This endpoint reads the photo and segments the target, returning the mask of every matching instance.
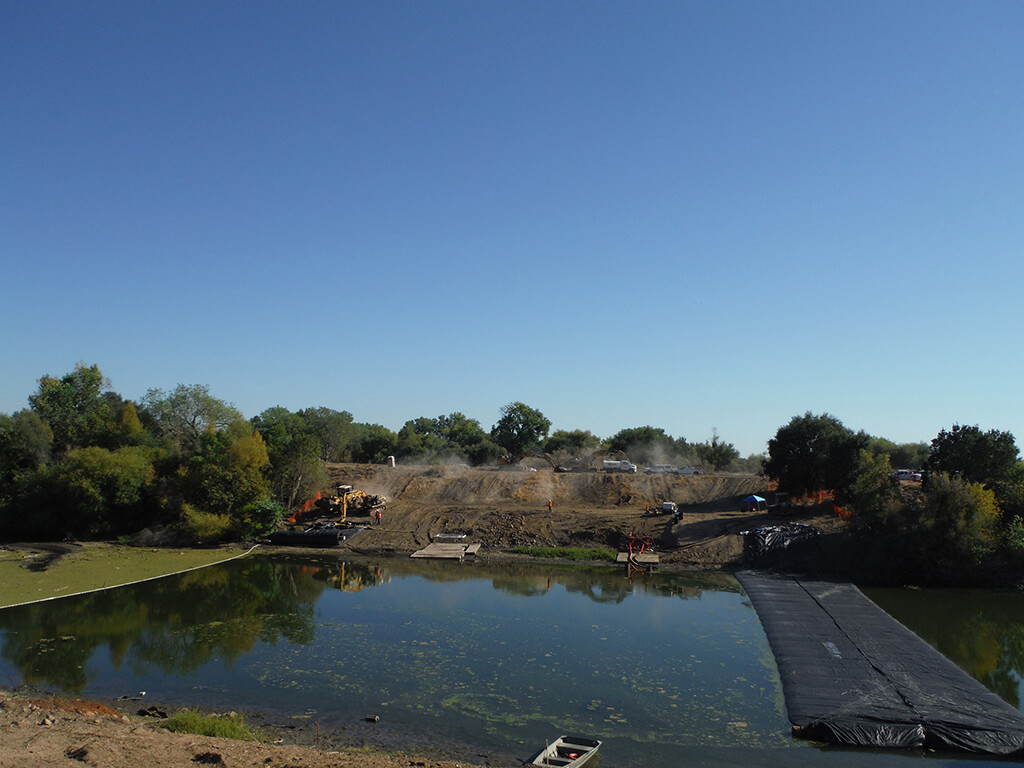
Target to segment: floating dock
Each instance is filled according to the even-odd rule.
[[[658,565],[660,556],[656,553],[642,553],[632,554],[628,552],[618,552],[616,563],[627,563],[638,566],[651,567]]]
[[[428,546],[413,553],[410,557],[415,558],[450,559],[461,560],[467,557],[475,557],[481,547],[480,543],[469,544],[445,542],[433,542]]]
[[[765,630],[779,669],[789,718],[798,736],[841,744],[874,747],[921,747],[943,751],[960,751],[1020,757],[1024,754],[1024,716],[870,601],[852,584],[746,572],[737,575],[752,603]]]

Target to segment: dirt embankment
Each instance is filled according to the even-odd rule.
[[[662,564],[696,568],[736,568],[742,563],[743,543],[740,531],[777,522],[811,522],[828,530],[839,524],[835,517],[818,509],[792,510],[783,515],[747,511],[742,499],[754,493],[769,498],[766,480],[758,475],[718,473],[691,476],[602,473],[556,473],[547,468],[534,471],[455,467],[395,467],[349,464],[328,465],[331,484],[341,483],[389,498],[383,522],[354,538],[348,547],[362,553],[405,554],[426,546],[438,533],[464,533],[482,543],[485,557],[526,545],[549,546],[622,547],[631,533],[651,538],[660,550]],[[650,513],[664,501],[676,502],[683,518]]]

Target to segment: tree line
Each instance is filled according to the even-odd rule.
[[[475,466],[494,464],[500,457],[518,457],[524,452],[542,452],[564,461],[603,451],[624,451],[639,463],[700,463],[719,469],[759,469],[761,456],[740,459],[737,449],[716,435],[703,443],[690,443],[651,426],[624,429],[605,440],[584,429],[551,431],[551,422],[540,411],[518,401],[505,405],[490,431],[463,413],[410,419],[396,432],[378,424],[356,422],[351,412],[319,407],[291,411],[278,405],[247,419],[235,406],[211,394],[207,386],[178,384],[173,390],[150,389],[138,403],[119,395],[97,365],[78,364],[66,376],[42,376],[25,409],[0,416],[0,528],[5,539],[125,536],[147,527],[171,527],[191,540],[208,541],[254,536],[272,530],[287,510],[325,488],[327,462],[383,463],[389,455],[407,463],[460,463]]]
[[[1024,565],[1024,469],[1014,437],[1010,432],[957,424],[941,430],[931,442],[899,445],[849,429],[832,415],[805,413],[781,427],[769,442],[763,473],[793,495],[831,491],[837,504],[848,509],[856,529],[871,536],[899,569],[924,581],[948,581],[953,574],[968,579],[980,572]],[[896,468],[922,469],[921,486],[901,484],[895,473]]]
[[[763,473],[793,495],[829,490],[850,513],[857,529],[879,538],[914,567],[947,569],[1010,561],[1024,563],[1024,469],[1012,433],[955,424],[930,442],[900,444],[851,430],[829,414],[796,416],[769,441],[767,454],[744,458],[715,432],[710,439],[696,444],[649,425],[624,429],[605,439],[583,429],[551,431],[551,421],[538,410],[518,401],[505,405],[490,430],[462,413],[410,419],[396,432],[378,424],[356,422],[350,412],[318,407],[291,411],[278,405],[247,419],[235,406],[212,395],[206,386],[180,384],[170,391],[150,389],[138,403],[118,395],[96,365],[79,364],[63,377],[42,376],[26,410],[0,415],[0,530],[7,540],[125,536],[153,526],[178,532],[184,540],[205,542],[252,537],[272,530],[288,510],[326,487],[328,462],[383,463],[389,455],[404,463],[456,463],[479,466],[531,452],[544,453],[561,465],[605,451],[624,451],[636,464],[702,464],[709,468]],[[925,469],[921,491],[909,492],[892,476],[895,468]]]

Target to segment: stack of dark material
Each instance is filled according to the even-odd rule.
[[[1024,716],[870,601],[853,584],[811,580],[747,572],[737,575],[758,614],[776,658],[790,720],[795,734],[812,739],[856,746],[881,747],[921,747],[944,751],[962,751],[1019,757],[1024,756]]]
[[[790,523],[780,525],[764,526],[741,532],[744,537],[744,555],[747,563],[755,563],[765,554],[778,551],[789,547],[791,543],[796,542],[819,535],[818,528],[802,523]]]
[[[270,535],[269,539],[271,544],[292,546],[317,547],[329,547],[338,546],[341,541],[345,540],[345,532],[352,529],[343,529],[332,523],[318,522],[302,531],[279,531]]]

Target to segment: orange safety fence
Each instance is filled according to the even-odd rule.
[[[305,501],[301,509],[292,514],[290,517],[286,518],[284,522],[288,524],[295,524],[301,516],[305,514],[316,505],[316,502],[320,500],[322,496],[321,492],[318,491],[315,497],[312,498]]]
[[[833,503],[833,511],[840,519],[847,520],[852,517],[852,513],[850,510],[843,508],[838,505]]]

